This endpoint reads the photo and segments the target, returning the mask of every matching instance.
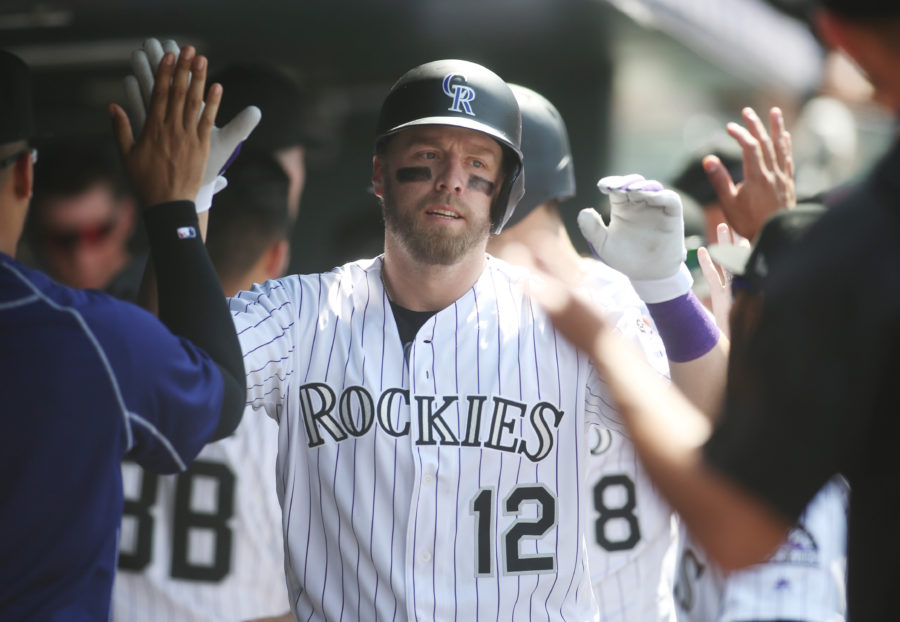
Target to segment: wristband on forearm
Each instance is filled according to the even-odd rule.
[[[688,293],[664,302],[646,304],[656,325],[666,350],[668,359],[674,362],[686,362],[696,359],[710,351],[719,340],[720,332],[713,319],[693,292],[689,290]]]
[[[144,218],[157,281],[159,317],[173,333],[186,338],[207,352],[222,372],[225,383],[225,397],[216,438],[229,434],[239,422],[245,401],[245,377],[241,350],[223,292],[202,240],[193,201],[175,201],[144,209]]]

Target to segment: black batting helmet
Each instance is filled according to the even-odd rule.
[[[388,137],[408,127],[420,125],[451,125],[485,133],[498,142],[504,150],[505,178],[499,194],[491,210],[492,233],[499,233],[513,211],[524,191],[523,160],[521,149],[521,119],[516,99],[509,87],[498,75],[478,64],[460,60],[441,60],[427,63],[414,68],[405,74],[394,84],[382,105],[376,130],[376,146]]]
[[[519,85],[509,84],[519,104],[522,120],[522,149],[526,166],[527,183],[524,195],[506,225],[511,226],[520,221],[538,206],[553,198],[561,201],[573,197],[576,191],[574,168],[566,125],[554,105],[537,92]]]

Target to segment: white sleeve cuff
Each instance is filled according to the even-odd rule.
[[[646,303],[661,303],[685,295],[691,288],[693,284],[693,279],[686,265],[683,261],[677,272],[669,277],[653,280],[631,280],[632,284],[639,297]]]
[[[216,182],[214,181],[200,187],[194,202],[196,213],[201,213],[207,211],[211,208],[212,200],[214,194],[216,190]]]

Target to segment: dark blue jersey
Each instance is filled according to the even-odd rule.
[[[148,469],[164,472],[180,471],[198,453],[218,425],[224,386],[221,373],[203,350],[169,332],[156,318],[141,309],[98,292],[74,290],[62,286],[0,253],[0,619],[7,620],[107,620],[117,555],[118,533],[123,506],[120,460],[127,454]]]

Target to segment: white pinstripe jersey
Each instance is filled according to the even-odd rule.
[[[587,537],[592,581],[603,622],[672,622],[676,618],[673,591],[678,532],[675,515],[653,486],[627,437],[616,431],[594,427],[589,436],[589,454],[586,473],[589,490],[589,526]],[[599,261],[585,258],[582,264],[586,275],[585,286],[591,288],[605,308],[617,310],[617,330],[637,346],[657,372],[669,377],[668,361],[662,341],[655,329],[646,306],[634,290],[628,278]]]
[[[279,420],[278,491],[284,511],[288,584],[297,620],[596,620],[597,614],[586,561],[584,532],[586,421],[616,423],[603,383],[583,355],[557,335],[542,310],[522,294],[522,270],[488,256],[486,269],[468,293],[424,323],[405,356],[381,279],[382,258],[351,263],[325,274],[286,277],[238,294],[230,303],[245,355],[250,404]]]
[[[685,534],[680,552],[676,596],[679,622],[738,622],[776,620],[795,620],[799,622],[844,622],[846,618],[846,540],[848,489],[844,480],[837,476],[828,482],[815,496],[786,540],[769,561],[732,573],[726,577]]]
[[[121,530],[120,561],[113,592],[115,622],[155,622],[163,619],[184,622],[216,622],[274,616],[287,612],[289,608],[285,579],[281,518],[274,478],[277,449],[277,426],[249,408],[232,436],[207,445],[183,474],[161,476],[145,471],[132,462],[123,463],[123,484],[126,501]]]

